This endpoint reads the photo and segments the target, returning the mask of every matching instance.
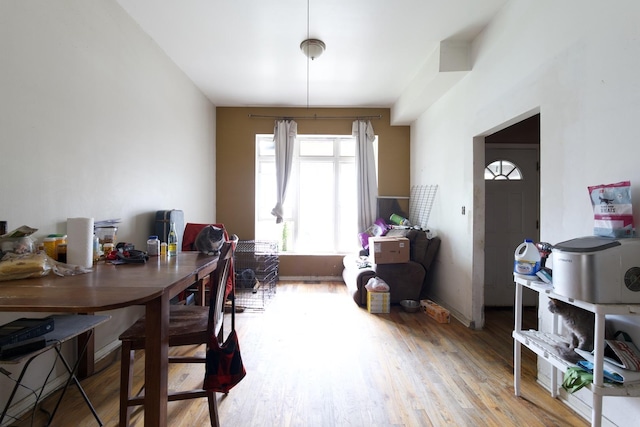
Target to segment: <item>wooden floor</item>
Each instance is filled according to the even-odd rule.
[[[225,397],[219,395],[220,420],[223,426],[512,426],[588,426],[587,422],[551,396],[535,382],[535,358],[528,350],[523,350],[523,381],[521,398],[514,397],[512,366],[513,342],[511,336],[513,318],[511,310],[486,311],[486,329],[479,331],[471,330],[454,320],[449,324],[439,324],[422,313],[405,313],[397,306],[392,306],[391,314],[373,315],[358,307],[348,295],[343,282],[315,284],[279,283],[276,295],[262,312],[245,312],[237,315],[237,327],[248,376]],[[116,426],[118,422],[119,364],[117,360],[98,374],[82,382],[106,426]],[[208,426],[206,398],[192,401],[170,403],[168,412],[170,427]],[[97,424],[74,387],[66,396],[53,426],[92,426]],[[182,368],[170,374],[170,386],[202,383],[202,368]],[[133,425],[143,426],[143,414],[138,410],[133,417]],[[38,412],[33,426],[43,426],[44,413]],[[31,418],[26,416],[14,426],[31,426]],[[143,363],[137,363],[138,378],[141,378]],[[53,404],[47,400],[41,405],[49,410]]]

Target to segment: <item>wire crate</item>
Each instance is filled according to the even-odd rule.
[[[240,240],[236,247],[234,259],[234,266],[236,278],[236,305],[239,311],[244,310],[264,310],[269,300],[275,295],[278,278],[279,259],[277,242],[273,241]]]

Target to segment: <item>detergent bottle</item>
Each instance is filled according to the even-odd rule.
[[[536,274],[540,269],[541,257],[538,249],[531,239],[527,239],[516,248],[514,256],[514,274],[527,279],[537,280],[537,276]]]

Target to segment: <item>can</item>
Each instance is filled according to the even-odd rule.
[[[405,218],[400,215],[393,213],[390,217],[390,221],[394,224],[401,226],[411,226],[410,221],[406,218]]]

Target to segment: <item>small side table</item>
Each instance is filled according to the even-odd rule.
[[[69,373],[69,377],[46,425],[50,425],[67,389],[72,382],[76,384],[87,405],[100,426],[104,426],[102,422],[77,378],[76,374],[80,361],[86,351],[86,340],[84,346],[78,354],[78,360],[72,368],[64,357],[61,351],[62,344],[84,333],[92,334],[95,327],[109,320],[112,316],[102,315],[54,315],[54,330],[44,335],[46,342],[45,347],[26,354],[16,356],[9,359],[0,359],[0,364],[18,364],[27,360],[18,378],[10,396],[0,417],[0,425],[4,419],[19,387],[32,361],[40,355],[53,348]],[[47,375],[35,402],[37,406],[49,378]]]

